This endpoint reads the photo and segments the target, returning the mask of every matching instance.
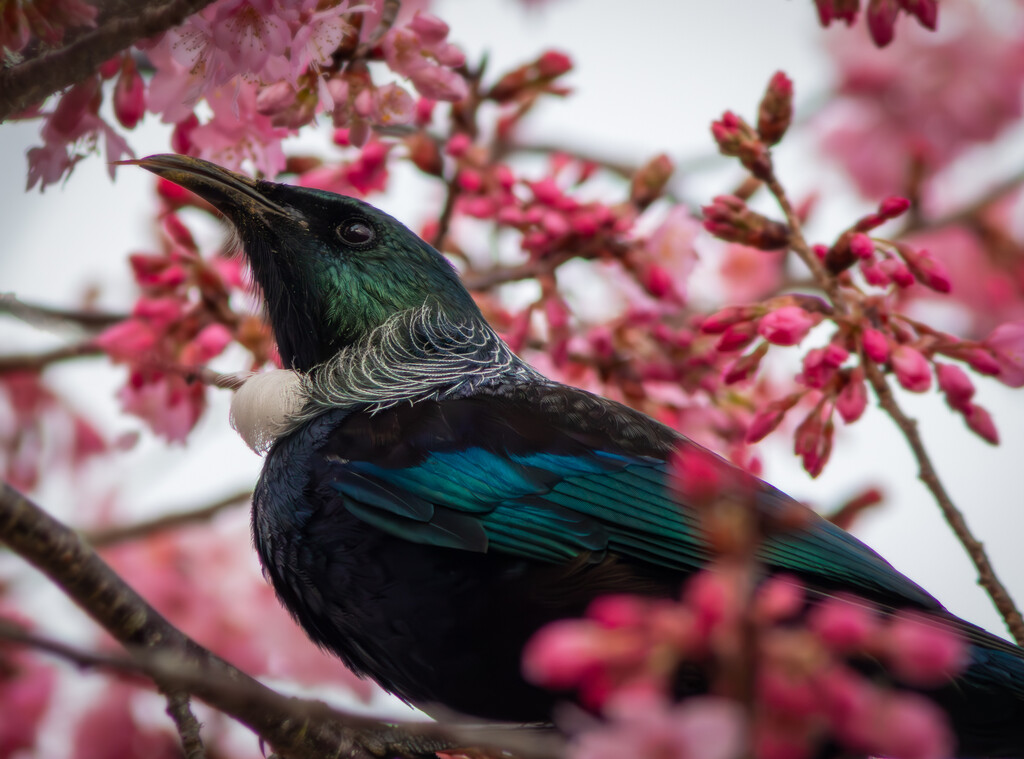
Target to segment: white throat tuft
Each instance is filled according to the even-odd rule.
[[[231,403],[230,414],[231,425],[254,452],[262,454],[266,452],[278,438],[290,432],[302,419],[302,412],[305,402],[301,378],[296,372],[289,370],[274,370],[269,372],[254,374],[237,390]]]

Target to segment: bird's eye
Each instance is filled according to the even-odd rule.
[[[347,220],[338,226],[337,233],[340,239],[348,245],[356,247],[363,247],[372,243],[375,237],[375,232],[372,226],[367,222],[361,219],[356,218]]]

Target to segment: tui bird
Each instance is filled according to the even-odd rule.
[[[694,516],[671,487],[670,456],[704,449],[667,427],[626,406],[547,379],[516,356],[491,328],[447,260],[398,221],[362,201],[322,191],[251,179],[204,161],[173,154],[139,160],[139,165],[196,193],[222,212],[233,225],[263,296],[285,369],[254,376],[240,389],[232,406],[233,423],[252,448],[268,452],[252,505],[256,550],[279,597],[315,642],[335,652],[350,668],[412,704],[435,704],[483,718],[525,722],[549,720],[555,696],[523,681],[519,654],[532,632],[555,619],[581,615],[593,598],[613,592],[675,597],[684,578],[707,563],[711,555]],[[809,511],[799,526],[767,538],[756,554],[770,571],[786,571],[825,595],[843,590],[884,606],[929,611],[952,622],[969,644],[970,666],[951,684],[927,693],[948,712],[963,756],[1024,756],[1024,651],[950,614],[934,598],[849,534]],[[725,462],[734,480],[751,490],[759,512],[770,518],[796,506],[787,495]]]

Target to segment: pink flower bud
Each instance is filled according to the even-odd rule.
[[[428,13],[417,11],[408,25],[420,38],[425,45],[435,45],[444,41],[449,33],[449,25],[442,20]]]
[[[664,267],[657,264],[649,264],[644,269],[642,280],[645,288],[655,298],[662,299],[674,292],[674,288],[673,277]]]
[[[993,445],[999,445],[999,434],[994,422],[989,412],[982,407],[972,404],[969,409],[964,413],[965,421],[970,429],[982,438]]]
[[[727,385],[746,380],[753,376],[757,371],[762,360],[768,349],[768,343],[762,343],[750,353],[740,357],[733,362],[725,371],[723,381]]]
[[[968,376],[959,366],[935,362],[935,368],[939,386],[951,407],[965,413],[969,408],[971,399],[975,392],[975,388]]]
[[[885,287],[889,285],[891,281],[889,277],[877,264],[870,263],[866,260],[861,262],[860,268],[866,282],[871,285],[877,287]]]
[[[1024,387],[1024,320],[1002,324],[996,327],[985,341],[985,345],[991,349],[999,366],[997,377],[999,381],[1011,387]]]
[[[858,258],[867,260],[872,258],[875,248],[874,243],[870,237],[863,233],[856,233],[851,236],[849,245],[851,252]]]
[[[895,347],[892,353],[892,366],[896,374],[897,379],[904,388],[913,392],[925,392],[931,387],[931,370],[928,361],[921,352],[907,345],[901,344]]]
[[[563,193],[553,178],[546,177],[529,185],[537,201],[543,205],[554,206],[562,197]]]
[[[261,88],[256,96],[256,111],[262,115],[273,116],[286,110],[294,104],[296,99],[296,93],[292,85],[285,81],[281,81]]]
[[[203,328],[190,343],[185,346],[181,353],[180,359],[182,364],[189,366],[196,366],[203,365],[222,352],[232,342],[233,336],[230,330],[224,325],[220,323],[212,323]]]
[[[897,286],[905,288],[914,284],[916,280],[914,276],[906,265],[894,258],[889,258],[882,261],[878,266]]]
[[[737,323],[751,320],[755,315],[754,309],[748,306],[731,306],[703,318],[700,328],[702,332],[710,334],[719,334],[723,332],[729,327]]]
[[[793,84],[783,71],[778,71],[773,76],[759,107],[757,132],[766,145],[771,146],[779,142],[788,128],[792,119]]]
[[[757,324],[754,322],[739,322],[727,328],[722,334],[716,344],[716,349],[721,352],[727,352],[742,349],[751,343],[757,335]]]
[[[448,141],[446,148],[446,152],[451,156],[457,158],[463,156],[471,145],[471,139],[467,134],[459,132],[452,136]]]
[[[157,342],[157,335],[149,324],[134,318],[131,318],[113,325],[105,330],[94,339],[94,344],[116,361],[137,361],[153,350]]]
[[[457,181],[460,188],[465,191],[471,193],[477,193],[483,188],[483,181],[479,172],[474,169],[466,168],[460,171],[457,176]]]
[[[578,686],[585,677],[601,669],[605,659],[605,645],[608,635],[589,622],[577,620],[560,620],[541,628],[529,641],[523,651],[523,674],[528,681],[548,688],[565,689]]]
[[[809,413],[796,429],[794,440],[794,453],[801,457],[805,469],[813,478],[821,473],[830,456],[832,446],[833,424],[826,414],[823,405],[819,405]]]
[[[888,360],[890,350],[888,338],[880,331],[871,327],[867,327],[862,330],[861,339],[864,350],[866,356],[876,363],[884,363]]]
[[[874,636],[878,629],[877,619],[861,601],[836,598],[829,598],[811,613],[810,626],[824,644],[837,653],[854,652],[863,649]]]
[[[864,369],[858,366],[852,370],[846,382],[836,399],[836,409],[844,421],[849,424],[854,422],[861,417],[866,408],[868,397],[864,377]]]
[[[745,438],[747,443],[754,443],[759,441],[776,429],[787,413],[799,400],[804,393],[797,392],[781,400],[772,402],[765,410],[758,413],[749,424]]]
[[[133,129],[141,119],[146,110],[145,95],[145,86],[133,60],[130,55],[126,54],[120,75],[115,86],[113,102],[114,112],[117,119],[126,129]]]
[[[765,315],[758,323],[758,333],[770,342],[778,345],[789,346],[798,344],[821,319],[820,315],[812,314],[797,306],[784,306]]]
[[[869,0],[868,10],[866,15],[869,31],[873,40],[878,47],[885,47],[893,40],[895,22],[899,9],[898,0]]]
[[[901,612],[894,617],[885,637],[890,662],[896,675],[909,685],[928,688],[937,687],[948,681],[962,670],[967,663],[967,653],[961,640],[955,631],[936,619],[932,619],[913,612]]]
[[[908,245],[900,243],[895,246],[903,258],[914,277],[924,285],[938,292],[947,293],[951,291],[951,281],[948,272],[943,264],[936,259],[927,250],[917,250]]]
[[[538,72],[542,77],[549,78],[554,78],[568,72],[572,69],[573,65],[571,58],[567,55],[559,51],[549,50],[543,53],[536,63]]]

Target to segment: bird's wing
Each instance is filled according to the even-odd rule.
[[[699,568],[712,558],[694,511],[681,504],[669,459],[674,448],[697,450],[696,445],[647,417],[616,403],[564,386],[536,386],[494,395],[406,404],[379,411],[348,414],[335,426],[319,449],[314,480],[353,515],[389,533],[414,542],[477,551],[496,551],[543,561],[565,562],[587,552],[612,552],[681,571]],[[760,549],[760,559],[778,570],[794,572],[826,588],[842,588],[881,599],[939,609],[936,601],[859,540],[811,513],[802,526],[767,540]],[[758,510],[769,516],[794,505],[792,499],[727,463],[730,475],[750,480]]]

